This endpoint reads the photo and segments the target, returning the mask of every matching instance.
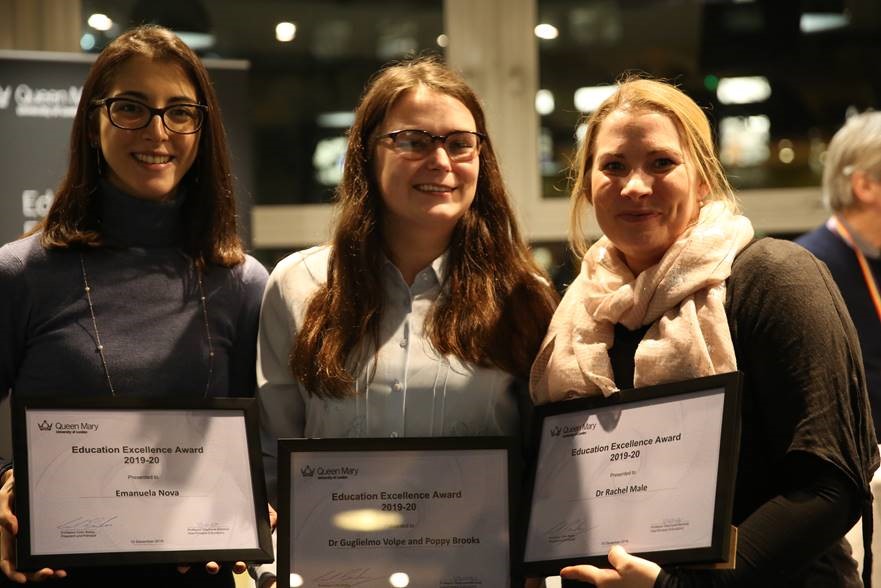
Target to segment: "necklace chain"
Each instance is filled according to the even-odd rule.
[[[117,396],[110,374],[103,344],[101,340],[96,318],[84,256],[81,252],[80,257],[84,292],[88,305],[92,324],[95,336],[96,350],[99,354],[106,381],[112,395]],[[205,391],[203,397],[207,397],[212,383],[214,367],[214,355],[213,342],[208,320],[207,300],[205,295],[201,270],[194,264],[199,292],[199,297],[201,305],[201,313],[204,324],[208,350],[208,373]]]

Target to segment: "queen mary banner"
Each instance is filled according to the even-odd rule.
[[[67,166],[70,132],[82,91],[82,87],[95,56],[87,54],[1,50],[0,55],[0,139],[3,156],[0,161],[0,243],[12,241],[33,227],[48,211]],[[216,88],[232,155],[242,237],[249,243],[248,233],[252,190],[251,133],[247,96],[249,63],[245,61],[206,59],[205,63]]]

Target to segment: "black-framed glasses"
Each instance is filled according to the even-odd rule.
[[[158,116],[167,130],[180,134],[191,134],[199,131],[207,114],[207,107],[201,104],[179,103],[160,108],[153,108],[139,101],[128,98],[112,97],[95,101],[92,105],[98,107],[102,106],[106,107],[109,119],[114,126],[126,130],[137,130],[147,127],[154,116]]]
[[[442,144],[450,159],[457,162],[469,161],[478,155],[483,141],[486,140],[486,136],[481,133],[473,131],[454,131],[445,135],[434,135],[425,130],[415,129],[403,129],[380,135],[377,140],[390,139],[395,152],[405,158],[415,160],[427,157],[434,151],[437,143]]]

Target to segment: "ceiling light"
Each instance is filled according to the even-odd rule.
[[[559,35],[559,31],[555,26],[546,23],[542,23],[537,25],[534,30],[535,35],[539,38],[549,40],[557,38]]]
[[[96,30],[103,31],[107,31],[111,29],[113,25],[113,22],[106,14],[96,13],[89,16],[88,21],[87,20],[89,26]]]
[[[610,96],[617,90],[617,86],[613,85],[608,85],[604,86],[584,87],[576,89],[574,96],[574,102],[577,109],[582,112],[589,113],[597,109],[602,102]]]
[[[276,39],[280,42],[289,42],[293,40],[296,34],[296,26],[293,22],[280,22],[276,25],[275,30]]]
[[[767,78],[762,76],[753,76],[749,77],[740,77],[724,78],[720,79],[716,92],[718,100],[723,104],[745,104],[762,102],[768,99],[771,95],[771,87]]]

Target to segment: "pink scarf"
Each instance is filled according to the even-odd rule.
[[[734,371],[737,365],[725,310],[725,283],[736,255],[754,236],[753,226],[746,217],[733,214],[723,202],[711,202],[703,206],[697,223],[683,233],[657,264],[634,276],[611,241],[602,236],[585,254],[580,274],[569,288],[556,311],[531,371],[530,392],[536,405],[575,397],[601,394],[608,396],[617,391],[608,352],[613,345],[614,325],[620,323],[631,331],[651,323],[635,354],[634,386],[638,387]]]

